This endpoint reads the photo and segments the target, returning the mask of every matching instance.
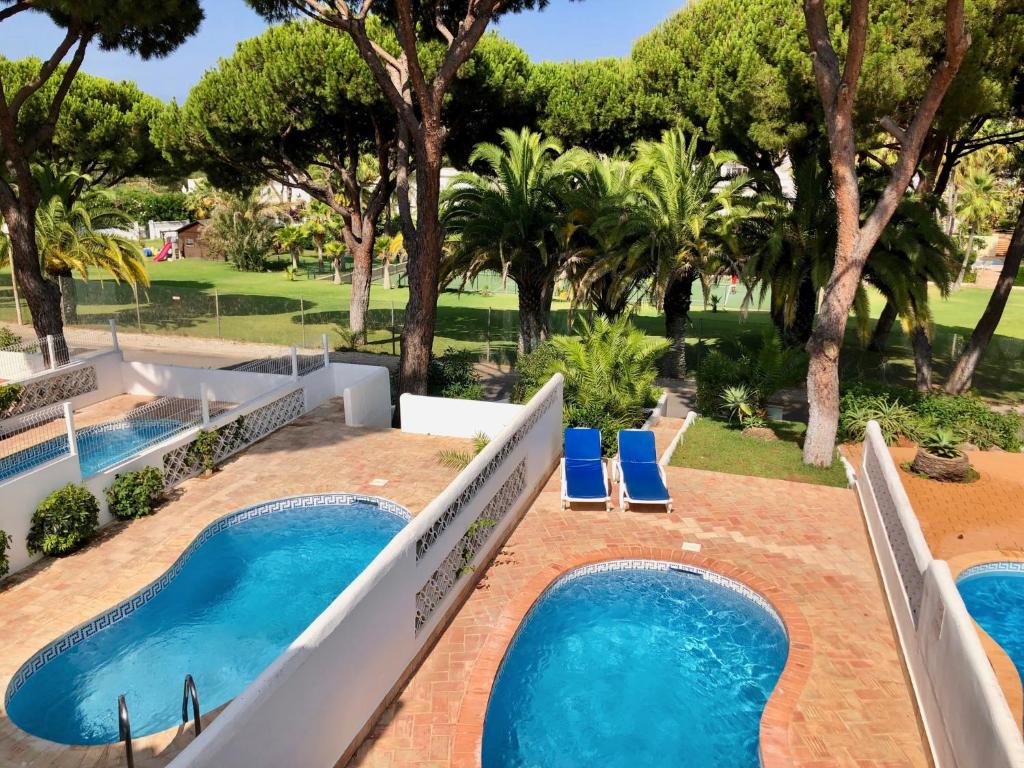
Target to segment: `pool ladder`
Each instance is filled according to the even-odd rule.
[[[119,739],[125,743],[126,768],[134,768],[134,759],[130,718],[125,695],[121,694],[118,698],[118,713]],[[184,684],[182,707],[182,722],[188,724],[188,708],[191,701],[196,736],[200,735],[202,728],[198,692],[193,677],[187,673]]]

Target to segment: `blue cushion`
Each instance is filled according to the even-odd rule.
[[[566,458],[565,464],[566,484],[567,488],[566,493],[568,498],[577,499],[604,499],[608,497],[608,491],[604,481],[604,477],[600,460],[595,461],[589,460],[570,459]]]
[[[632,500],[640,502],[666,502],[670,500],[669,493],[662,480],[656,463],[644,462],[621,462],[621,468],[628,497]]]
[[[657,463],[657,459],[654,433],[648,430],[622,430],[618,432],[619,454],[621,463],[632,462],[650,462]]]
[[[601,446],[601,435],[600,430],[589,428],[566,428],[564,438],[564,452],[566,459],[600,460],[602,455]]]

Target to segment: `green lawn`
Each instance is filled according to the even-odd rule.
[[[101,327],[113,316],[124,329],[284,344],[315,345],[325,331],[338,343],[336,331],[346,321],[350,287],[336,286],[329,280],[288,280],[282,269],[284,258],[274,271],[242,274],[226,263],[191,260],[148,265],[153,285],[142,295],[137,309],[129,287],[98,279],[78,284],[81,324]],[[501,279],[491,278],[487,291],[445,291],[439,302],[435,351],[450,347],[475,349],[483,357],[507,363],[513,358],[518,326],[515,294],[502,292]],[[978,372],[975,383],[982,394],[1000,403],[1024,400],[1024,289],[1014,290],[997,335]],[[961,347],[987,303],[989,291],[969,287],[935,304],[935,366],[939,382],[950,367],[954,346]],[[907,384],[914,380],[910,345],[899,327],[893,332],[893,344],[886,358],[863,351],[851,326],[843,356],[843,378]],[[703,309],[699,290],[695,290],[690,337],[690,360],[695,364],[709,347],[744,330],[760,331],[770,325],[766,312],[740,313],[736,295],[718,313]],[[398,340],[392,329],[401,329],[408,292],[400,287],[387,291],[375,284],[371,296],[369,351],[397,352]],[[663,334],[663,318],[649,305],[638,312],[636,322],[650,335]],[[14,319],[9,272],[0,272],[0,320]],[[556,333],[568,332],[570,320],[568,303],[555,300],[551,325]],[[875,295],[870,305],[876,315],[884,303]]]
[[[778,422],[771,424],[780,438],[777,442],[761,442],[745,436],[739,431],[722,422],[708,418],[699,418],[686,432],[671,460],[671,465],[711,471],[840,487],[847,487],[847,482],[844,467],[838,459],[827,469],[804,465],[797,441],[805,426],[791,422]]]

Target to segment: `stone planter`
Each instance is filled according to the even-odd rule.
[[[970,466],[969,458],[963,454],[955,458],[945,458],[929,453],[926,449],[919,447],[910,468],[916,472],[936,480],[951,482],[963,482],[967,477]]]

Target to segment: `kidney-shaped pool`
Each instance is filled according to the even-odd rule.
[[[206,528],[165,575],[132,598],[49,645],[18,670],[8,689],[6,707],[12,721],[30,734],[65,744],[106,744],[118,740],[117,698],[125,693],[136,737],[158,732],[180,723],[182,686],[187,673],[193,675],[205,709],[214,709],[238,695],[355,579],[410,518],[408,512],[390,501],[344,494],[289,498],[265,503],[225,516]]]
[[[967,569],[957,578],[957,586],[969,612],[975,620],[1004,650],[1017,668],[1019,674],[1024,678],[1024,563],[1015,561],[987,563]]]
[[[788,640],[783,624],[764,599],[739,584],[712,573],[661,562],[625,561],[590,565],[561,577],[542,595],[519,628],[499,669],[486,713],[482,749],[482,768],[564,768],[601,765],[609,768],[678,766],[736,768],[757,767],[759,726],[762,713],[788,657]]]

